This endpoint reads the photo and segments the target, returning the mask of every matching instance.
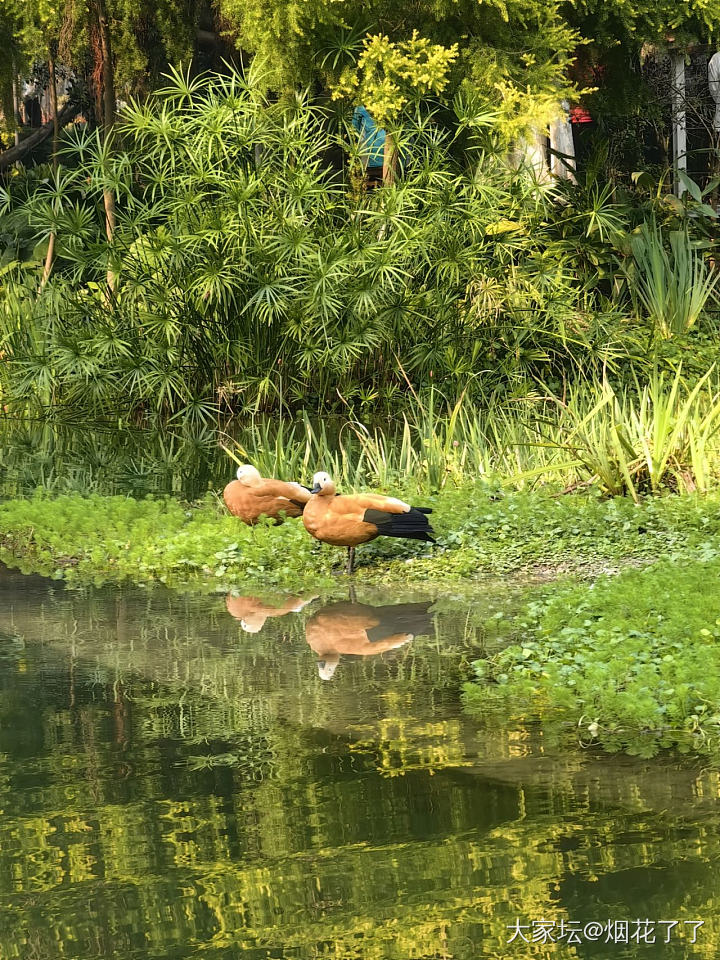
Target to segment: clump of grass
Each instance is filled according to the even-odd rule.
[[[477,681],[465,685],[466,706],[477,715],[496,709],[530,718],[563,720],[581,729],[583,737],[599,740],[609,750],[623,749],[648,756],[666,746],[720,753],[720,665],[716,654],[720,640],[720,594],[706,587],[720,576],[720,551],[717,543],[707,546],[692,560],[660,562],[641,570],[631,570],[587,584],[568,583],[531,602],[511,626],[517,640],[491,658],[476,664]]]
[[[710,270],[700,251],[693,246],[686,231],[672,231],[669,235],[669,251],[665,246],[662,233],[657,224],[644,223],[639,233],[633,237],[632,247],[635,269],[630,272],[630,288],[635,298],[638,310],[644,310],[660,337],[667,339],[687,333],[695,325],[710,301],[716,298],[718,275]]]
[[[720,480],[720,391],[708,386],[711,370],[691,387],[684,385],[679,369],[670,383],[663,374],[656,374],[644,385],[632,393],[628,388],[615,389],[605,380],[598,398],[597,391],[577,395],[568,403],[559,404],[560,412],[556,422],[550,422],[548,432],[552,442],[574,457],[579,481],[598,485],[604,492],[614,495],[630,494],[636,502],[642,492],[658,493],[664,489],[706,492]]]

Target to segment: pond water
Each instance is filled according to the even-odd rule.
[[[509,602],[500,584],[473,602],[365,592],[359,597],[185,597],[159,590],[68,591],[59,584],[3,570],[0,589],[0,957],[39,960],[102,958],[326,958],[368,960],[603,957],[716,958],[720,952],[720,822],[718,773],[685,763],[610,757],[535,725],[483,726],[463,714],[460,687],[488,640],[486,626]]]

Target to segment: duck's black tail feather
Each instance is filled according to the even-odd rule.
[[[395,634],[430,635],[434,633],[433,619],[429,612],[430,602],[396,604],[372,608],[372,613],[380,621],[377,626],[367,630],[368,639],[372,643],[377,642]]]
[[[428,508],[412,508],[406,513],[395,514],[373,509],[366,510],[363,518],[365,522],[375,525],[378,529],[380,535],[408,539],[435,542],[434,532],[426,516],[433,511]]]

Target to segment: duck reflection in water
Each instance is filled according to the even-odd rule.
[[[326,606],[314,613],[306,622],[306,641],[318,657],[318,670],[321,680],[331,680],[342,655],[363,656],[373,656],[400,647],[409,642],[416,636],[433,633],[432,617],[428,612],[431,603],[427,602],[380,606],[376,607],[356,602],[337,602]]]
[[[250,596],[235,596],[229,593],[226,598],[226,606],[228,613],[240,622],[242,629],[249,633],[259,633],[268,618],[281,617],[291,613],[298,613],[308,604],[315,600],[317,596],[312,596],[304,598],[296,596],[285,597],[281,605],[275,606],[264,602],[257,598]]]

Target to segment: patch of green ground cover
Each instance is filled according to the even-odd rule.
[[[579,728],[583,737],[597,740],[607,749],[652,756],[665,746],[720,756],[720,557],[720,545],[705,543],[697,556],[663,560],[639,570],[626,570],[613,577],[604,576],[593,583],[558,583],[528,604],[507,627],[517,641],[474,666],[478,679],[464,687],[465,704],[473,714],[489,716],[498,710],[506,720],[508,715],[541,720],[546,723],[565,722]]]
[[[220,587],[239,580],[292,587],[312,579],[312,571],[329,575],[329,565],[316,555],[313,542],[298,523],[290,521],[280,528],[262,524],[250,529],[231,516],[213,499],[192,506],[169,498],[136,500],[130,497],[68,494],[52,498],[39,494],[30,499],[8,501],[0,505],[0,559],[7,564],[78,583],[132,582],[142,584],[157,581],[174,586],[208,584]]]
[[[345,551],[313,542],[298,521],[249,528],[229,515],[214,496],[192,506],[170,498],[137,500],[130,497],[69,494],[51,498],[41,491],[31,498],[0,503],[0,558],[8,564],[77,582],[162,582],[171,585],[221,589],[241,583],[297,589],[329,582],[334,568],[344,566]],[[604,500],[591,493],[556,496],[540,492],[498,492],[478,482],[421,499],[435,510],[431,518],[439,538],[436,546],[382,538],[358,549],[358,580],[436,584],[470,582],[483,576],[521,572],[595,571],[672,556],[708,555],[720,550],[720,495],[651,497],[635,505],[628,497]]]

